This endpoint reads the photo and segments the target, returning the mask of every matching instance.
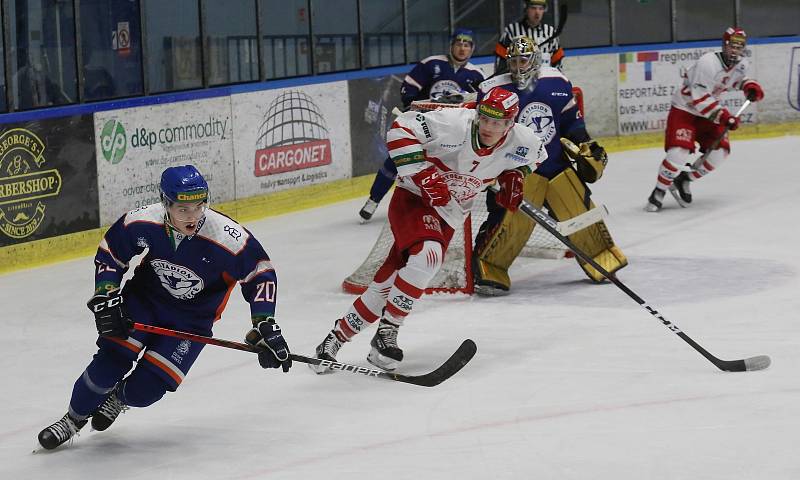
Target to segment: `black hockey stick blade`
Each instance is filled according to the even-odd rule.
[[[434,387],[445,381],[463,368],[475,355],[477,347],[474,341],[468,339],[463,341],[457,350],[443,364],[433,371],[422,375],[406,375],[347,364],[294,354],[290,355],[293,361],[327,367],[335,371],[343,371],[351,373],[360,374],[370,377],[380,378],[427,387]]]
[[[463,341],[459,348],[454,352],[448,360],[435,370],[426,374],[417,376],[397,374],[369,368],[290,353],[289,357],[294,361],[314,365],[321,365],[337,371],[342,371],[417,385],[431,387],[438,385],[452,376],[464,367],[474,356],[477,350],[476,344],[470,338]],[[259,348],[248,344],[190,333],[146,324],[135,323],[131,326],[136,330],[228,348],[256,353],[261,352]]]

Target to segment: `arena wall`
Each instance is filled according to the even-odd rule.
[[[157,176],[167,166],[194,162],[209,179],[213,206],[243,222],[367,195],[372,176],[386,158],[385,133],[392,120],[391,110],[400,103],[397,89],[409,65],[379,69],[227,87],[191,92],[0,115],[0,273],[93,253],[106,227],[126,211],[157,200]],[[563,71],[584,92],[586,120],[590,132],[611,151],[660,145],[671,94],[679,82],[681,68],[690,65],[701,53],[718,48],[713,42],[574,50],[568,52]],[[767,98],[746,110],[743,126],[732,138],[800,134],[800,41],[795,37],[753,40],[748,49],[752,76],[762,82]],[[740,92],[724,97],[727,105],[734,110],[744,101]],[[484,71],[491,71],[492,58],[474,59]]]

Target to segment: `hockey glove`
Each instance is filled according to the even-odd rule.
[[[518,170],[505,170],[497,178],[501,189],[495,196],[495,200],[498,205],[512,212],[517,210],[523,199],[523,174]]]
[[[753,80],[748,80],[743,84],[742,89],[745,94],[746,98],[752,102],[758,102],[764,98],[764,93],[762,88],[759,83]]]
[[[292,361],[289,355],[289,349],[287,343],[282,335],[280,327],[276,324],[273,318],[253,318],[254,327],[247,334],[245,338],[245,342],[262,350],[258,354],[258,359],[262,368],[275,368],[282,367],[284,372],[288,372],[292,365]]]
[[[719,123],[728,127],[732,132],[738,128],[740,120],[739,117],[733,116],[727,109],[723,109],[719,115]]]
[[[99,335],[124,339],[127,339],[132,329],[133,322],[130,318],[124,303],[124,298],[121,294],[120,289],[106,294],[100,293],[93,296],[87,303],[88,308],[92,311],[95,317],[96,327]]]
[[[448,186],[433,165],[411,176],[411,180],[420,188],[422,197],[426,205],[434,207],[447,205],[451,199],[451,195]]]
[[[594,140],[580,143],[577,153],[569,149],[565,149],[569,156],[575,160],[575,164],[579,178],[587,183],[593,183],[600,179],[608,162],[608,158],[605,149]]]

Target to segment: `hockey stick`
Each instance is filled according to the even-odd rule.
[[[725,137],[728,133],[730,129],[730,125],[726,125],[726,126],[722,133],[715,140],[711,146],[701,157],[697,159],[691,167],[692,171],[696,171],[699,167],[704,162],[711,151],[716,150],[721,142]],[[735,118],[739,118],[746,108],[751,104],[751,100],[745,100],[742,105],[735,114]]]
[[[606,206],[602,204],[590,210],[563,222],[556,222],[556,230],[562,235],[567,236],[577,232],[605,219],[608,215],[608,210]]]
[[[590,265],[619,288],[648,312],[659,320],[671,331],[677,335],[708,360],[721,370],[733,372],[761,370],[766,368],[771,364],[770,356],[762,355],[739,360],[723,360],[714,356],[686,334],[675,324],[669,321],[655,309],[648,304],[614,275],[606,270],[585,253],[579,249],[567,238],[559,233],[556,227],[556,222],[542,211],[524,200],[519,209],[559,240],[579,258]],[[495,192],[500,191],[495,184],[489,187]]]
[[[464,367],[474,356],[477,350],[476,344],[472,340],[468,339],[463,341],[457,350],[441,365],[436,369],[426,374],[420,375],[406,375],[382,371],[359,366],[336,362],[290,353],[290,358],[294,361],[314,365],[320,365],[335,370],[364,375],[370,377],[380,378],[422,386],[431,387],[438,385],[452,376]],[[133,323],[134,330],[193,341],[228,348],[255,353],[259,353],[260,349],[248,344],[199,335],[140,323]]]

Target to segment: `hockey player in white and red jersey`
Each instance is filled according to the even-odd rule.
[[[498,88],[489,92],[474,109],[458,108],[442,109],[426,112],[407,112],[398,116],[387,136],[387,148],[398,169],[398,183],[389,206],[388,215],[394,241],[387,258],[364,293],[358,297],[342,318],[337,319],[332,330],[316,349],[317,358],[333,360],[343,344],[374,323],[379,323],[367,361],[385,370],[394,370],[404,357],[397,343],[398,329],[441,266],[455,228],[462,225],[476,195],[497,180],[501,188],[495,199],[506,208],[517,209],[521,202],[523,179],[548,157],[540,139],[531,128],[513,122],[520,108],[517,94]],[[312,366],[320,374],[328,369]]]
[[[737,130],[740,120],[721,104],[720,97],[723,93],[733,90],[742,90],[749,101],[761,101],[765,94],[758,82],[747,77],[749,62],[743,57],[746,44],[746,32],[740,28],[730,27],[723,33],[722,52],[709,52],[700,57],[697,62],[684,73],[681,87],[673,96],[665,134],[665,146],[666,156],[660,166],[655,188],[649,197],[644,210],[651,212],[659,211],[662,207],[665,194],[668,188],[683,207],[692,202],[690,183],[714,171],[727,157],[730,151],[730,145],[726,130]],[[695,143],[699,144],[701,153],[707,153],[703,161],[691,159],[696,149]],[[714,150],[710,150],[718,138],[722,138]]]

